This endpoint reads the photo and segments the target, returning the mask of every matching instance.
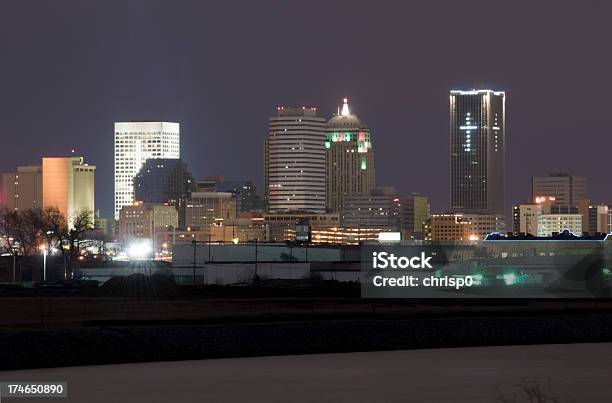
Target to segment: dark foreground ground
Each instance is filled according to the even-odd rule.
[[[590,344],[486,347],[334,354],[300,355],[114,365],[61,368],[0,372],[0,381],[67,381],[69,397],[55,401],[99,403],[112,401],[120,403],[163,402],[322,402],[344,403],[377,402],[551,402],[601,403],[611,401],[612,393],[609,389],[611,343]],[[24,401],[20,399],[9,399],[13,402]]]
[[[603,342],[612,342],[612,302],[599,300],[567,301],[553,300],[372,300],[359,298],[358,287],[329,283],[313,284],[301,282],[234,287],[179,287],[166,277],[131,276],[110,281],[101,287],[46,287],[36,290],[5,288],[0,295],[0,369],[14,369],[236,357],[484,346]]]
[[[520,317],[512,316],[483,316],[427,319],[423,318],[407,319],[345,319],[278,322],[213,324],[131,324],[19,330],[7,330],[0,333],[0,364],[3,369],[12,369],[107,364],[118,363],[236,357],[413,349],[480,346],[602,342],[612,342],[612,314],[577,315]]]

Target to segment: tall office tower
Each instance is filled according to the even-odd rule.
[[[341,217],[344,206],[344,198],[352,196],[369,196],[371,191],[375,184],[374,158],[370,132],[366,125],[362,123],[356,115],[350,113],[347,97],[343,99],[342,110],[328,121],[326,131],[326,137],[325,141],[327,174],[326,189],[326,207],[329,212],[339,213]]]
[[[183,229],[185,222],[185,203],[191,192],[196,191],[196,183],[192,176],[188,171],[187,164],[180,159],[160,158],[162,159],[148,159],[144,164],[134,179],[134,200],[146,203],[152,203],[156,204],[163,203],[174,206],[178,212],[178,217],[179,227]]]
[[[505,93],[500,91],[484,90],[456,91],[450,91],[450,174],[451,208],[452,212],[484,214],[504,214],[505,150],[506,139],[505,126]]]
[[[5,208],[16,211],[30,209],[34,209],[42,207],[42,171],[40,166],[25,166],[17,167],[16,173],[10,173],[2,174],[2,204]]]
[[[134,200],[134,178],[137,174],[147,159],[166,158],[180,158],[180,147],[179,143],[180,135],[179,123],[152,121],[132,121],[128,122],[116,122],[114,126],[114,161],[115,196],[114,209],[115,219],[119,219],[119,212],[122,206],[132,204]]]
[[[261,211],[261,200],[256,191],[256,188],[252,181],[227,181],[223,180],[216,183],[215,186],[215,191],[220,192],[228,192],[234,194],[236,198],[236,203],[237,213],[257,211]]]
[[[316,108],[295,108],[278,107],[277,116],[269,117],[269,132],[264,147],[264,180],[267,208],[270,213],[293,211],[325,212],[325,120],[317,115]]]
[[[93,228],[94,220],[94,190],[95,166],[84,163],[83,157],[54,157],[42,159],[42,181],[43,207],[56,207],[66,217],[69,227],[79,213],[86,212],[90,215],[90,221]]]
[[[547,176],[539,177],[532,177],[532,199],[534,200],[538,197],[555,197],[555,204],[569,206],[576,206],[580,200],[588,199],[588,186],[586,177],[578,177],[563,173],[555,173]]]

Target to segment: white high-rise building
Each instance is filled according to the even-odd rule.
[[[325,123],[325,119],[317,116],[316,108],[283,108],[278,108],[277,116],[269,118],[269,132],[265,145],[265,166],[264,171],[266,199],[269,213],[277,213],[291,211],[307,211],[321,213],[325,212],[326,188]]]
[[[116,122],[114,126],[114,152],[115,160],[114,164],[115,196],[114,211],[115,219],[119,219],[119,212],[123,206],[133,204],[134,198],[133,179],[147,159],[168,158],[180,158],[180,132],[179,123],[155,121],[131,121],[129,122]]]

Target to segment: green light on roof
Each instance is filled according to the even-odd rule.
[[[331,147],[331,143],[328,141],[326,141],[325,144],[326,149],[330,149]]]
[[[361,162],[361,168],[362,170],[366,170],[367,166],[366,163],[366,158],[364,157],[362,157]]]
[[[516,274],[512,273],[505,273],[507,274],[503,274],[502,278],[503,278],[505,284],[508,285],[513,285],[517,283],[518,281]]]

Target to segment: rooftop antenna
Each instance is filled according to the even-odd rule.
[[[341,116],[347,116],[350,114],[348,104],[348,98],[345,97],[343,100],[343,105],[341,114],[343,115]]]

